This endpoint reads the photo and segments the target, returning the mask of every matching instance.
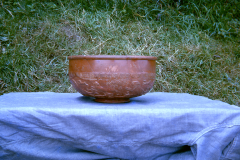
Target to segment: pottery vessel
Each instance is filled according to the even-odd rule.
[[[155,79],[155,71],[156,65],[155,63],[156,57],[148,56],[100,56],[102,55],[94,56],[87,56],[80,55],[76,56],[69,56],[69,75],[70,81],[75,89],[83,95],[86,96],[94,97],[96,102],[111,103],[117,103],[130,102],[129,98],[140,96],[150,91],[153,86]]]

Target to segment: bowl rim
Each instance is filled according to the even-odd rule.
[[[121,55],[74,55],[72,56],[68,56],[68,59],[71,60],[77,59],[94,60],[157,60],[157,57],[151,56],[137,56]]]

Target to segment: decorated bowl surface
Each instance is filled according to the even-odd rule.
[[[128,102],[130,98],[140,96],[147,93],[153,86],[155,78],[155,63],[156,57],[146,56],[69,56],[69,75],[70,81],[75,89],[83,95],[86,96],[95,97],[97,102],[114,103]]]

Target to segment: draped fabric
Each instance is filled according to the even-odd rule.
[[[161,160],[240,160],[240,108],[217,100],[211,100],[205,97],[181,93],[169,93],[159,92],[149,93],[143,96],[132,98],[130,103],[114,104],[97,103],[93,101],[93,98],[85,97],[78,93],[29,92],[19,92],[15,93],[10,93],[0,96],[0,159],[8,160],[43,160],[47,159],[56,160],[87,160],[102,159]]]

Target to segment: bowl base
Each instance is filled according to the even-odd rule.
[[[130,102],[130,99],[128,98],[115,98],[111,99],[99,98],[95,98],[94,100],[95,102],[106,103],[123,103]]]

